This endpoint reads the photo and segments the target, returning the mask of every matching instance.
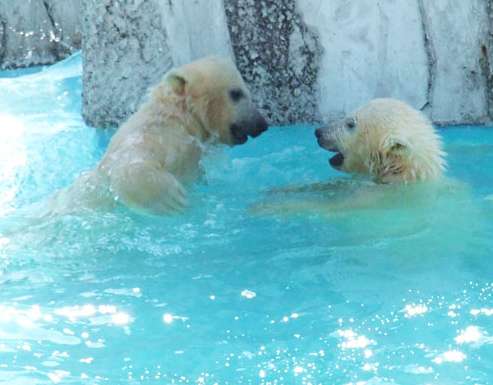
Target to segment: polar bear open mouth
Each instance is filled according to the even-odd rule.
[[[336,150],[337,151],[332,151],[337,153],[332,157],[329,160],[330,165],[336,169],[341,168],[344,162],[344,155],[340,152]]]
[[[244,144],[248,139],[248,135],[247,135],[236,129],[232,129],[231,131],[234,139],[234,143],[237,144]]]
[[[243,144],[248,141],[248,137],[255,138],[259,136],[268,129],[268,125],[264,118],[261,117],[256,120],[250,126],[246,125],[243,127],[237,124],[232,124],[230,128],[231,133],[235,144]]]
[[[327,151],[335,153],[335,155],[329,159],[329,162],[332,167],[338,169],[343,166],[344,160],[344,156],[342,152],[338,148],[334,140],[326,135],[326,129],[320,128],[315,131],[315,133],[319,146]]]
[[[324,141],[320,139],[319,140],[319,145],[326,150],[330,152],[335,153],[335,155],[330,158],[329,161],[330,165],[334,168],[339,169],[341,168],[344,162],[345,158],[342,152],[332,143],[324,143]]]

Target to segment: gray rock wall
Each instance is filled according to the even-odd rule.
[[[80,32],[80,0],[0,0],[0,69],[6,69],[38,65],[51,64],[65,57],[80,48],[81,37]]]
[[[163,1],[162,12],[164,19],[164,25],[166,29],[168,37],[168,44],[174,65],[178,66],[187,63],[192,60],[208,55],[212,52],[218,55],[232,57],[233,53],[222,0],[193,0],[192,2],[188,1]]]
[[[489,119],[488,102],[488,94],[493,91],[487,84],[487,78],[481,65],[482,48],[486,44],[490,30],[488,24],[489,20],[487,8],[488,1],[482,0],[436,0],[432,1],[420,0],[423,4],[424,22],[424,27],[429,37],[430,71],[432,75],[429,99],[432,120],[442,122],[481,122]]]
[[[357,0],[127,0],[85,0],[83,10],[84,50],[84,115],[90,124],[98,126],[117,125],[136,109],[148,87],[154,83],[173,65],[179,65],[207,54],[218,54],[233,57],[254,94],[256,101],[273,123],[312,122],[337,118],[375,97],[397,97],[426,112],[435,122],[451,124],[489,122],[493,115],[492,0]]]
[[[262,0],[226,0],[225,12],[237,66],[249,85],[257,103],[269,119],[278,122],[311,121],[319,118],[318,83],[322,51],[317,32],[305,23],[295,0],[276,1]]]
[[[168,35],[164,26],[165,2],[144,0],[127,0],[124,7],[116,0],[84,0],[82,4],[83,54],[83,114],[89,124],[100,127],[116,126],[138,107],[139,103],[151,84],[157,83],[161,77],[172,65],[173,61],[168,43]]]
[[[375,97],[396,96],[405,100],[419,109],[427,104],[427,86],[429,78],[427,58],[423,35],[421,17],[417,1],[413,0],[387,1],[361,0],[355,1],[333,0],[322,3],[316,0],[304,0],[299,3],[304,19],[317,33],[324,53],[319,62],[318,95],[320,113],[324,119],[336,118]]]

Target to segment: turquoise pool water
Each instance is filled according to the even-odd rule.
[[[453,128],[441,130],[450,156],[448,176],[458,182],[442,190],[427,186],[383,192],[387,198],[367,207],[329,212],[305,211],[292,215],[257,215],[252,208],[272,199],[271,188],[340,180],[350,188],[360,183],[328,168],[328,153],[318,148],[310,126],[272,128],[268,133],[240,147],[214,150],[206,160],[207,178],[192,191],[193,209],[173,218],[152,218],[135,215],[121,208],[113,212],[54,218],[36,223],[29,220],[46,198],[98,161],[111,134],[86,127],[80,118],[81,62],[76,56],[35,74],[0,73],[0,101],[0,384],[18,385],[45,384],[359,384],[493,384],[493,128]],[[306,193],[286,199],[321,201],[326,197],[319,193]]]

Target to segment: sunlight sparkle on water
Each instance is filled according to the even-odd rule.
[[[493,316],[493,308],[482,308],[480,309],[472,309],[470,312],[471,315],[476,316],[482,315],[487,316]]]
[[[118,312],[114,314],[113,314],[111,318],[113,323],[116,325],[121,325],[121,326],[129,324],[131,322],[131,318],[129,314],[122,312]]]
[[[245,289],[241,292],[241,296],[247,299],[252,299],[256,297],[256,293],[253,291]]]
[[[346,330],[338,330],[336,335],[343,338],[341,345],[340,345],[342,349],[364,349],[370,345],[375,344],[375,341],[372,340],[363,335],[359,335],[352,330],[348,329]]]
[[[468,326],[467,328],[461,331],[459,335],[455,339],[456,344],[470,344],[478,346],[485,344],[493,344],[493,337],[488,336],[482,329],[477,326]]]
[[[173,315],[169,313],[165,313],[163,316],[163,322],[167,324],[171,324],[172,323],[174,319]]]
[[[409,304],[404,307],[403,311],[404,311],[406,317],[410,318],[415,317],[421,315],[423,315],[429,311],[427,310],[429,310],[427,306],[423,304]]]
[[[465,360],[466,359],[466,355],[462,352],[457,350],[451,350],[443,353],[439,355],[433,359],[433,362],[437,364],[450,363],[459,363]]]
[[[305,371],[303,367],[299,366],[295,366],[293,370],[293,371],[295,375],[299,375],[303,373]]]

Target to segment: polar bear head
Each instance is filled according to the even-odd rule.
[[[323,128],[319,128],[315,132],[319,145],[325,149],[336,153],[329,161],[332,167],[345,172],[369,175],[376,181],[381,183],[400,182],[433,179],[441,175],[445,167],[445,155],[440,138],[427,118],[420,113],[403,102],[392,99],[375,99],[343,119]]]
[[[212,139],[230,145],[244,144],[251,137],[256,137],[266,130],[268,125],[265,119],[256,108],[251,99],[250,93],[237,69],[231,61],[217,57],[208,57],[193,62],[172,70],[165,77],[164,82],[165,90],[172,93],[179,99],[184,113],[189,119],[188,126],[194,130],[193,134],[199,136],[203,139]]]

